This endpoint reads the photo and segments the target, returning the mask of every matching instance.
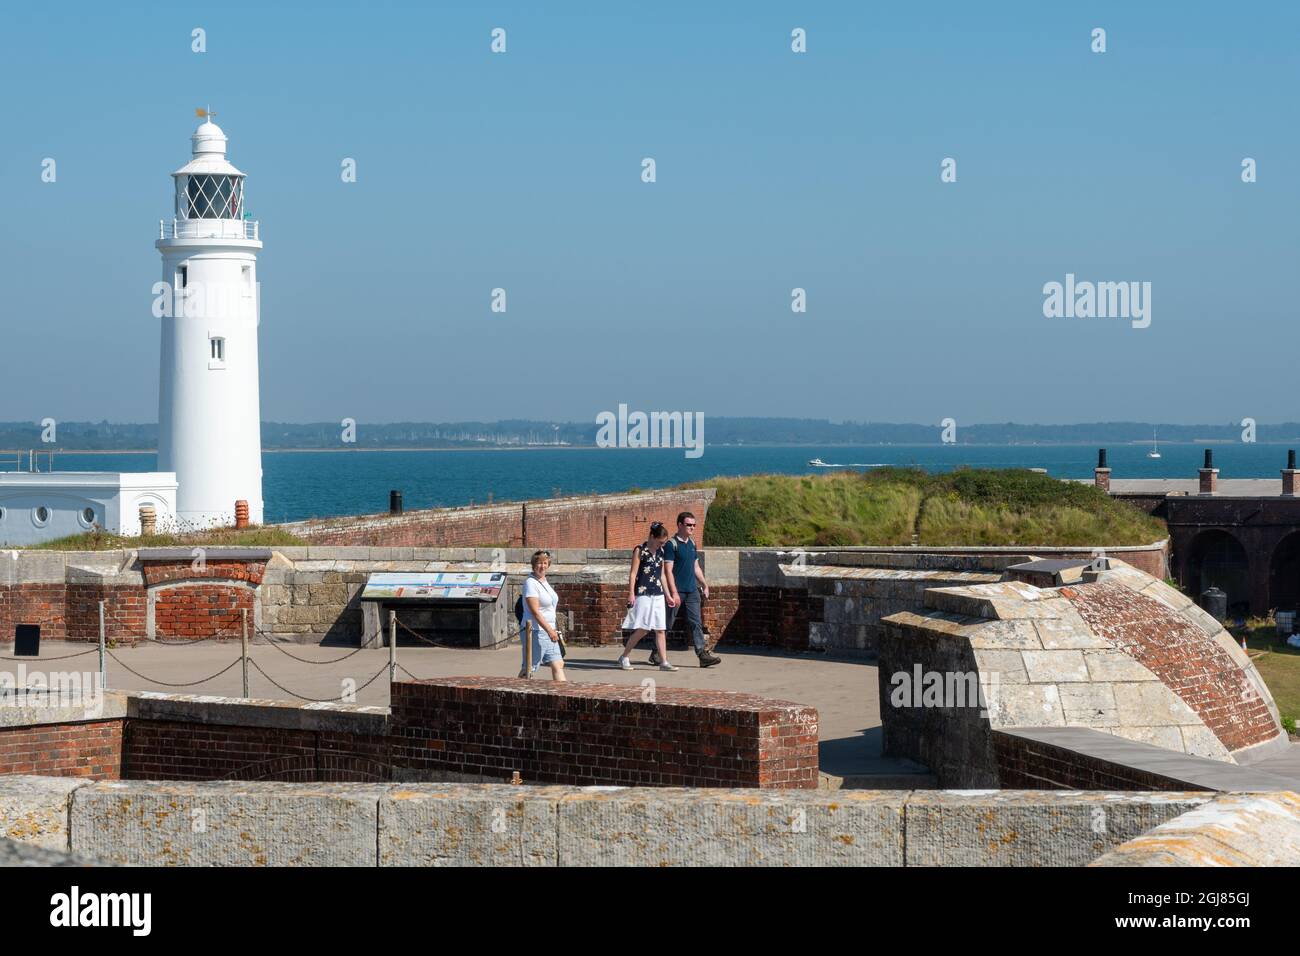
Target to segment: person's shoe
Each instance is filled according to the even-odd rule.
[[[707,668],[721,663],[722,659],[708,650],[704,650],[698,654],[699,663],[701,668]]]
[[[622,670],[629,671],[633,670],[634,668],[630,660],[627,656],[620,656],[618,659],[618,665]]]
[[[658,669],[661,671],[665,671],[674,672],[679,669],[675,666],[665,662],[658,665]]]
[[[652,650],[649,659],[648,663],[653,666],[656,666],[662,663],[658,655],[657,650]]]

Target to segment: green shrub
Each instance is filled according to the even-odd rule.
[[[705,523],[705,544],[736,546],[794,546],[909,545],[915,531],[919,544],[934,546],[1113,546],[1151,543],[1167,536],[1163,523],[1087,484],[1063,481],[1025,470],[964,470],[934,476],[920,469],[891,467],[864,472],[846,471],[806,476],[764,475],[720,478],[692,485],[714,487],[717,493]]]
[[[709,508],[704,529],[704,542],[705,546],[736,547],[751,546],[754,523],[753,518],[740,506],[733,504],[715,504]]]

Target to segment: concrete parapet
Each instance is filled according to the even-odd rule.
[[[299,703],[267,699],[235,698],[140,691],[128,693],[125,716],[137,719],[246,727],[365,734],[385,734],[388,728],[388,707],[335,703]]]
[[[394,786],[380,797],[378,817],[378,853],[380,866],[555,866],[558,829],[557,808],[560,796],[573,788],[559,787],[536,788],[499,785],[451,785]]]
[[[1053,791],[940,791],[913,793],[906,804],[907,866],[1070,866],[1086,864],[1108,850],[1164,822],[1206,803],[1209,796],[1197,793],[1112,793]]]
[[[70,850],[115,863],[140,865],[297,866],[373,866],[377,864],[376,842],[378,806],[383,787],[346,784],[243,783],[227,781],[193,783],[137,781],[98,783],[77,789],[72,797]]]
[[[656,789],[592,789],[561,796],[558,807],[557,861],[560,866],[896,866],[904,864],[904,813],[909,793],[880,791],[767,791]]]
[[[1142,866],[1300,866],[1300,796],[1291,791],[1264,794],[1226,794],[1132,839],[1094,861],[1091,865],[1102,867]]]
[[[1300,860],[1300,798],[1294,794],[1112,793],[1013,791],[767,791],[714,789],[528,786],[501,784],[324,784],[144,781],[79,784],[35,778],[0,778],[0,804],[27,799],[36,813],[69,812],[67,830],[27,841],[109,863],[139,865],[314,866],[910,866],[1152,865],[1162,863],[1293,864]]]
[[[69,816],[71,797],[76,790],[88,784],[86,780],[78,778],[22,775],[7,775],[0,778],[0,837],[34,846],[65,850],[69,845]]]

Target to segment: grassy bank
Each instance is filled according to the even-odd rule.
[[[1235,637],[1246,637],[1248,650],[1260,674],[1273,696],[1283,723],[1289,733],[1293,735],[1297,734],[1297,722],[1300,718],[1300,649],[1291,647],[1278,640],[1274,617],[1252,618],[1231,630]]]
[[[761,475],[718,479],[688,485],[718,489],[705,526],[706,543],[718,546],[780,546],[918,545],[938,546],[1091,546],[1147,544],[1167,536],[1164,524],[1086,484],[1069,483],[1025,470],[964,470],[943,474],[930,474],[918,469],[886,468],[863,473],[846,471],[814,476]]]
[[[185,534],[157,534],[148,536],[128,537],[100,532],[91,532],[65,537],[27,547],[32,550],[83,551],[98,551],[166,547],[264,547],[306,545],[307,541],[273,526],[255,526],[244,529],[220,528]]]

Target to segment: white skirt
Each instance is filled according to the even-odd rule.
[[[655,631],[666,629],[666,607],[664,595],[643,595],[637,597],[632,607],[628,611],[622,623],[622,629],[626,631],[641,630]]]

